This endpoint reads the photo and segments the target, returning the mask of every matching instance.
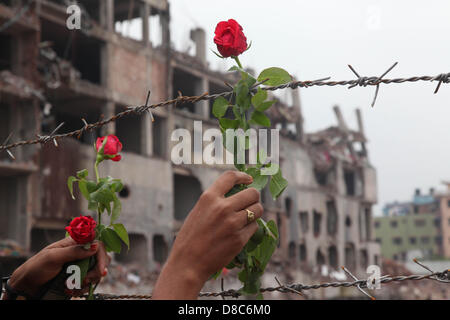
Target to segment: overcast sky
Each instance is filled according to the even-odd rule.
[[[311,80],[329,76],[336,80],[346,80],[355,78],[346,65],[351,64],[361,75],[372,76],[380,75],[395,62],[400,63],[387,77],[403,77],[438,74],[450,72],[450,43],[448,39],[450,28],[450,1],[436,1],[400,0],[392,1],[330,0],[326,1],[262,0],[255,1],[231,0],[171,0],[171,38],[178,50],[187,50],[192,44],[189,38],[189,30],[199,26],[206,30],[208,47],[214,50],[213,33],[218,21],[234,18],[241,24],[248,39],[252,41],[252,48],[241,57],[242,63],[259,71],[270,66],[281,66],[301,80]],[[332,108],[336,104],[340,106],[348,125],[356,129],[355,108],[361,108],[367,137],[369,154],[372,163],[377,168],[379,203],[374,212],[379,213],[383,203],[396,200],[403,201],[410,199],[416,186],[427,192],[430,187],[443,188],[441,181],[450,177],[450,85],[443,85],[437,95],[432,94],[437,83],[420,82],[382,86],[374,109],[370,107],[374,92],[374,87],[348,89],[344,87],[314,87],[300,90],[300,94],[307,132],[335,125],[336,121]],[[226,70],[227,64],[208,51],[208,60],[213,69]]]

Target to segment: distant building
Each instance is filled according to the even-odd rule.
[[[383,216],[401,216],[409,214],[411,210],[411,204],[409,203],[400,203],[396,201],[396,202],[386,204],[383,208]]]
[[[385,205],[383,209],[383,217],[374,217],[375,240],[381,245],[381,253],[383,257],[400,261],[408,261],[415,257],[428,259],[439,256],[450,256],[449,252],[445,252],[443,239],[444,231],[441,215],[446,210],[450,219],[450,209],[448,206],[450,198],[450,192],[446,197],[440,194],[436,194],[432,188],[428,194],[421,194],[419,189],[416,189],[412,201],[400,203],[396,202]],[[445,230],[446,238],[448,231]]]

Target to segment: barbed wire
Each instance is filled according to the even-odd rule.
[[[275,287],[260,288],[260,293],[272,292],[289,293],[293,293],[303,295],[303,291],[319,289],[331,287],[356,287],[373,301],[375,298],[362,289],[368,288],[368,281],[372,280],[375,285],[374,279],[358,279],[354,276],[344,267],[341,268],[355,280],[353,281],[347,281],[329,282],[317,284],[306,285],[299,283],[297,283],[286,285],[281,284],[275,276],[275,279],[279,285]],[[432,272],[426,275],[414,275],[402,276],[404,275],[395,276],[385,275],[379,278],[379,283],[384,284],[394,282],[432,280],[448,284],[450,283],[450,268],[441,272]],[[115,300],[134,299],[147,300],[152,299],[152,295],[135,294],[121,295],[98,293],[93,295],[95,299],[106,300]],[[200,292],[198,296],[201,297],[227,297],[238,298],[244,295],[240,290],[231,289],[229,290],[223,290],[219,292]],[[415,262],[428,270],[430,269],[414,259]]]
[[[107,119],[101,120],[97,122],[89,124],[83,119],[84,126],[77,130],[62,134],[58,134],[54,133],[49,135],[39,136],[35,139],[18,141],[18,142],[8,144],[12,134],[8,137],[7,141],[0,145],[0,152],[6,150],[11,157],[12,154],[10,150],[20,146],[36,144],[44,144],[52,140],[56,143],[56,141],[67,137],[75,137],[80,138],[83,133],[102,127],[123,117],[133,114],[141,115],[145,113],[149,113],[154,121],[151,109],[172,105],[176,106],[186,103],[193,103],[204,100],[213,100],[219,97],[227,97],[233,94],[233,90],[212,94],[206,92],[201,95],[195,96],[183,96],[180,91],[177,98],[164,101],[154,104],[148,104],[150,91],[148,91],[147,99],[145,104],[141,106],[129,107],[125,110],[114,115]],[[276,86],[261,86],[262,90],[273,91],[289,88],[292,89],[303,88],[307,88],[315,86],[348,86],[348,90],[357,86],[363,87],[372,86],[376,87],[375,94],[371,106],[373,107],[379,92],[379,88],[381,84],[399,84],[409,82],[430,82],[439,81],[434,91],[435,95],[439,90],[443,82],[445,84],[450,83],[450,73],[443,73],[433,76],[416,76],[404,78],[399,78],[387,79],[383,77],[394,68],[398,63],[396,62],[380,76],[370,76],[372,77],[361,76],[350,64],[348,66],[352,72],[356,75],[357,79],[349,80],[333,81],[328,77],[315,80],[295,81]],[[251,91],[255,91],[257,86],[263,85],[267,79],[256,83],[252,86]]]
[[[0,27],[0,32],[2,32],[9,28],[11,26],[20,19],[22,18],[25,13],[29,10],[31,5],[34,0],[29,0],[16,14],[15,16],[11,18],[2,25]]]

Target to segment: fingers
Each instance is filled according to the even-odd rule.
[[[56,247],[52,248],[48,248],[48,256],[49,260],[56,264],[62,264],[73,261],[84,259],[89,257],[93,255],[97,252],[98,248],[98,242],[94,242],[88,250],[84,249],[82,245],[73,245],[65,247],[58,248]]]
[[[225,195],[229,191],[231,190],[234,185],[239,184],[248,184],[252,183],[253,179],[250,175],[239,171],[227,171],[221,175],[213,184],[210,188],[211,191],[221,195]]]
[[[76,245],[76,242],[69,236],[70,237],[66,237],[63,239],[53,243],[47,246],[45,249],[58,248],[66,247],[69,246]]]
[[[244,244],[246,244],[252,236],[258,229],[258,225],[256,221],[255,221],[248,224],[242,229],[241,229],[240,233]]]
[[[100,241],[98,242],[99,246],[96,256],[96,259],[97,263],[95,267],[95,269],[100,278],[106,276],[107,270],[106,270],[111,260],[111,257],[106,253],[106,249],[103,242]]]
[[[248,219],[248,214],[246,210],[245,209],[235,213],[235,214],[240,226],[242,226],[242,228],[244,228],[249,224]],[[261,217],[263,213],[263,207],[260,203],[256,203],[247,208],[247,209],[251,211],[255,214],[255,220]]]
[[[260,199],[260,192],[258,191],[254,188],[250,188],[239,192],[227,198],[228,199],[226,200],[231,202],[231,206],[235,211],[239,211],[244,209],[259,201]]]

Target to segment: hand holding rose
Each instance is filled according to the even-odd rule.
[[[237,184],[249,184],[253,181],[252,177],[242,172],[234,171],[227,171],[219,177],[211,187],[204,192],[197,203],[189,214],[176,238],[167,263],[164,267],[158,280],[153,293],[153,299],[196,299],[199,292],[204,284],[212,274],[221,269],[231,261],[241,250],[258,228],[256,221],[248,223],[246,208],[254,212],[256,219],[262,216],[263,210],[260,200],[260,194],[256,189],[250,188],[226,198],[223,196]]]
[[[88,250],[84,249],[82,245],[77,244],[72,238],[68,237],[46,247],[28,260],[17,269],[13,273],[9,281],[9,285],[16,290],[21,291],[31,296],[36,296],[41,290],[44,285],[59,274],[66,263],[84,259],[95,256],[97,263],[95,267],[88,272],[80,290],[70,294],[77,295],[88,292],[89,283],[98,283],[107,273],[107,267],[112,259],[107,255],[104,244],[100,241],[94,241]]]

